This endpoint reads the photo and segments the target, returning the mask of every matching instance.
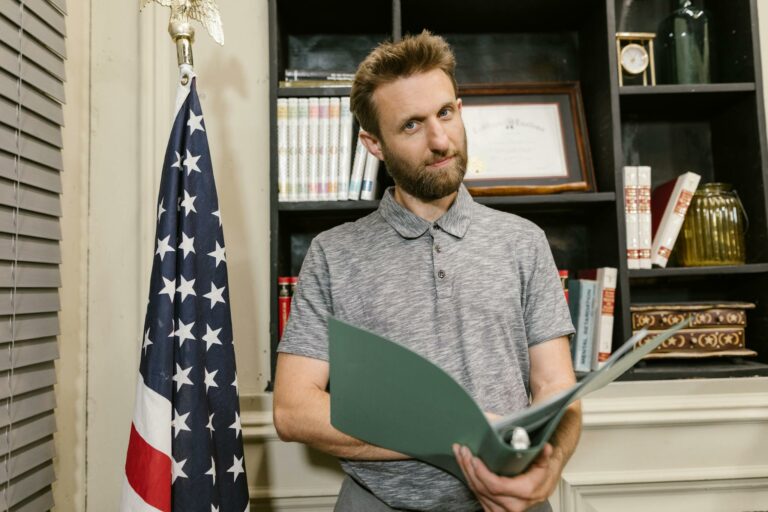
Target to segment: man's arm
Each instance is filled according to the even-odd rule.
[[[335,429],[330,422],[330,395],[326,390],[329,378],[329,364],[325,361],[281,352],[278,357],[273,400],[273,414],[275,426],[280,440],[302,442],[324,452],[341,458],[361,460],[401,460],[409,458],[402,454],[365,443],[358,439],[347,435]]]
[[[577,401],[570,405],[550,441],[525,473],[512,477],[506,477],[495,475],[465,447],[454,446],[454,452],[471,488],[486,511],[521,512],[534,504],[545,500],[551,495],[559,481],[563,469],[576,447],[581,432],[581,404]],[[530,349],[530,380],[533,402],[538,402],[572,386],[575,382],[567,337],[561,337],[536,345]]]

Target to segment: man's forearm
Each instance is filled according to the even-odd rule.
[[[337,457],[356,460],[401,460],[409,458],[403,454],[365,443],[358,439],[343,433],[333,427],[330,421],[330,396],[327,392],[318,389],[307,392],[300,401],[285,405],[275,405],[275,424],[281,439],[287,441],[301,442],[321,451]]]
[[[570,405],[568,409],[563,416],[558,427],[551,437],[550,442],[554,448],[553,457],[558,460],[562,469],[568,461],[575,450],[579,440],[581,432],[582,417],[581,412],[581,403],[578,401]]]

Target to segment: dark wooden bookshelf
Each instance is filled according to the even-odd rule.
[[[703,1],[713,21],[711,34],[712,84],[619,85],[615,32],[655,32],[660,22],[671,10],[671,2],[660,0],[629,3],[622,0],[522,0],[511,2],[476,0],[469,6],[460,0],[444,0],[438,10],[430,0],[390,0],[314,2],[307,0],[269,0],[270,26],[271,239],[270,266],[273,285],[270,324],[273,372],[277,342],[277,276],[296,275],[312,238],[324,230],[375,211],[379,201],[278,202],[276,102],[278,98],[349,95],[349,88],[278,88],[285,69],[354,72],[361,59],[378,43],[428,29],[446,38],[456,54],[458,84],[578,81],[581,89],[596,184],[594,192],[536,196],[476,197],[477,202],[526,217],[545,229],[558,268],[573,270],[605,266],[618,268],[614,331],[615,346],[631,336],[630,304],[641,302],[737,300],[758,304],[748,317],[747,347],[759,352],[755,360],[735,359],[675,361],[645,361],[624,379],[655,379],[737,377],[768,374],[768,349],[762,333],[768,331],[768,187],[766,135],[756,0]],[[622,167],[626,165],[651,165],[653,187],[690,170],[702,175],[702,182],[722,181],[734,184],[750,217],[747,235],[747,266],[679,268],[627,270]],[[379,176],[380,192],[392,182],[383,168]]]

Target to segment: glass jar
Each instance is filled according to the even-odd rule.
[[[674,11],[663,20],[659,26],[656,38],[656,60],[658,83],[678,84],[707,83],[711,82],[710,63],[710,40],[709,17],[707,11],[698,7],[690,0],[674,0],[673,5]]]
[[[742,203],[730,184],[722,183],[709,183],[699,186],[694,195],[685,217],[680,236],[677,258],[683,266],[739,265],[745,263],[745,236],[748,220]]]

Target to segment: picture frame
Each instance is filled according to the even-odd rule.
[[[585,192],[595,190],[594,172],[580,89],[578,82],[543,83],[472,84],[459,86],[459,96],[462,100],[462,115],[467,135],[468,162],[464,183],[472,195],[483,196],[531,194],[551,194],[576,191]]]

